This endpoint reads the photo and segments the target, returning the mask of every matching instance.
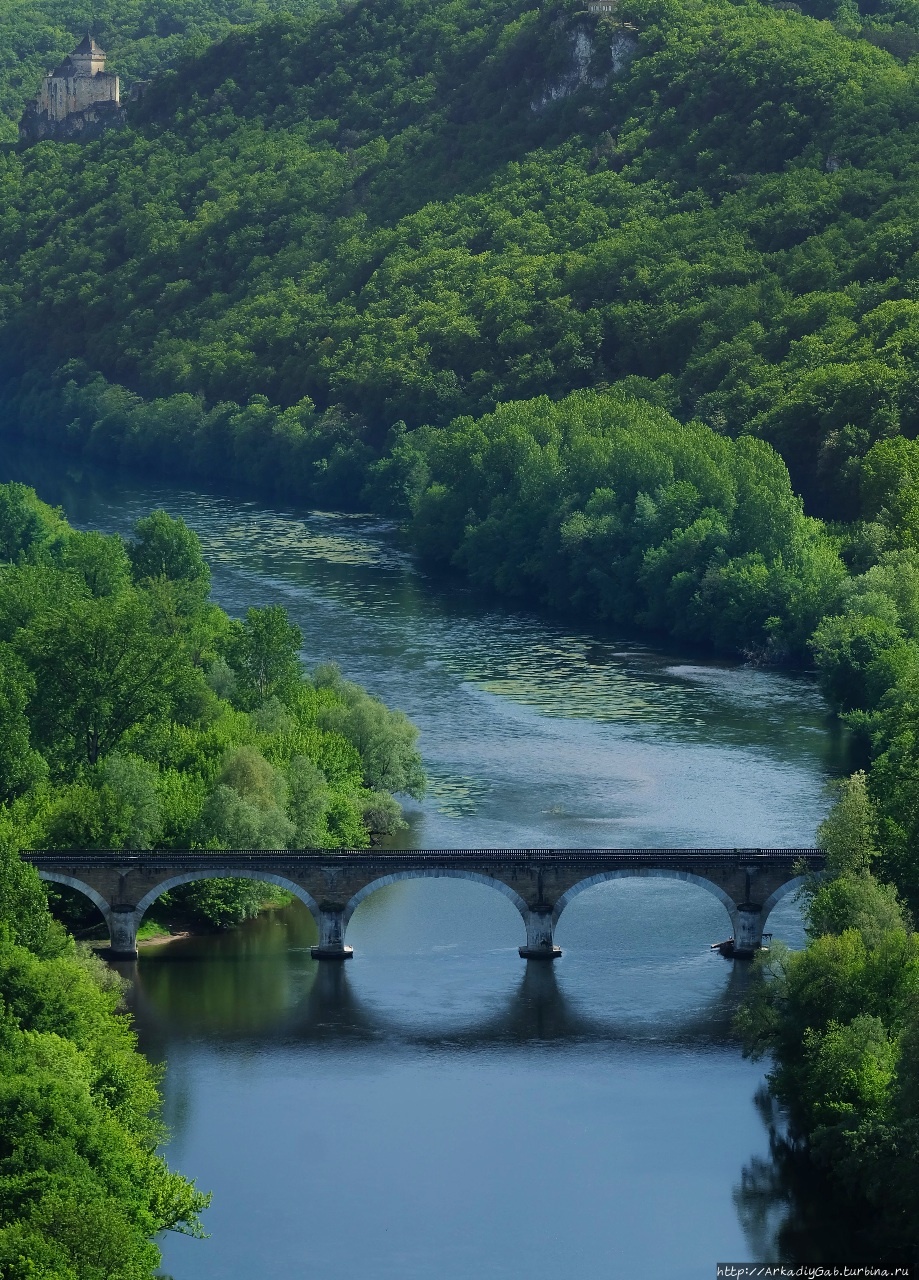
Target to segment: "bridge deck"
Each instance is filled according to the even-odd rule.
[[[802,860],[812,863],[825,857],[821,849],[801,847],[748,848],[508,848],[454,849],[242,850],[155,850],[151,851],[23,850],[21,856],[36,865],[49,864],[117,865],[172,866],[187,862],[191,865],[210,863],[228,866],[250,866],[280,862],[305,865],[328,865],[332,863],[365,864],[369,862],[404,865],[484,863],[507,864],[520,863],[652,865],[661,866],[689,861],[787,865]]]

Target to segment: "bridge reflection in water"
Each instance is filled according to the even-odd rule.
[[[735,957],[750,957],[761,947],[764,928],[772,908],[808,875],[823,871],[825,859],[821,850],[806,848],[666,849],[544,849],[215,851],[28,851],[22,853],[43,879],[75,888],[96,903],[109,929],[111,958],[135,959],[137,932],[146,911],[160,895],[179,885],[210,878],[247,878],[275,884],[299,898],[314,916],[320,937],[311,954],[319,960],[342,960],[352,954],[345,940],[348,924],[357,906],[374,891],[401,880],[425,878],[458,878],[489,886],[513,901],[526,927],[526,943],[518,949],[525,959],[553,959],[561,953],[554,941],[554,928],[568,903],[581,892],[601,882],[627,877],[657,877],[691,882],[713,894],[726,908],[733,931]]]
[[[279,981],[277,965],[269,963],[267,972],[253,975],[230,940],[225,950],[210,936],[207,947],[195,947],[192,939],[146,954],[139,966],[125,963],[122,971],[133,979],[130,1001],[153,1057],[166,1059],[177,1040],[199,1040],[203,1032],[217,1041],[263,1048],[268,1040],[275,1044],[375,1046],[385,1043],[439,1049],[447,1042],[453,1049],[550,1042],[561,1044],[658,1041],[663,1033],[670,1044],[712,1042],[728,1037],[730,1025],[751,974],[745,966],[732,966],[725,980],[695,992],[688,1006],[658,1001],[650,1018],[628,1006],[596,1009],[566,993],[554,966],[529,960],[518,978],[505,987],[474,985],[475,999],[466,1004],[418,1009],[419,993],[413,991],[413,1017],[405,1018],[389,1003],[375,999],[375,986],[357,980],[347,966],[321,964],[307,970],[297,958]],[[440,966],[434,979],[438,1000],[445,1000],[445,970]],[[393,975],[393,955],[383,957],[389,977]],[[402,974],[405,957],[396,957],[396,970]]]

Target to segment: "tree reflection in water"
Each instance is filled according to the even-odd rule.
[[[769,1136],[770,1159],[755,1157],[746,1164],[733,1196],[739,1219],[750,1247],[750,1257],[759,1262],[779,1262],[794,1266],[884,1266],[907,1265],[911,1259],[878,1235],[870,1216],[854,1213],[851,1205],[841,1199],[826,1171],[815,1165],[805,1146],[791,1138],[784,1114],[764,1084],[757,1092],[755,1102]]]

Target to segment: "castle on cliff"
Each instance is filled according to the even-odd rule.
[[[24,142],[33,142],[49,137],[69,139],[94,136],[110,125],[123,123],[125,111],[120,100],[119,75],[105,71],[105,53],[91,36],[87,35],[76,48],[44,81],[37,99],[27,107],[19,125],[20,138]]]

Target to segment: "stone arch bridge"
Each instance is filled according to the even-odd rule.
[[[553,959],[561,953],[554,941],[554,928],[564,908],[577,894],[599,883],[622,877],[660,877],[690,882],[707,890],[723,903],[732,924],[736,956],[748,957],[761,947],[764,927],[772,908],[808,874],[823,871],[824,854],[811,848],[657,849],[540,849],[221,851],[23,852],[44,880],[74,888],[93,901],[107,921],[113,958],[135,959],[137,931],[146,911],[162,893],[183,884],[209,878],[242,877],[277,884],[303,901],[318,923],[319,942],[312,952],[317,959],[346,959],[352,952],[345,942],[348,921],[361,901],[376,890],[399,880],[430,877],[453,877],[487,885],[510,899],[523,917],[527,940],[519,953],[526,959]]]

